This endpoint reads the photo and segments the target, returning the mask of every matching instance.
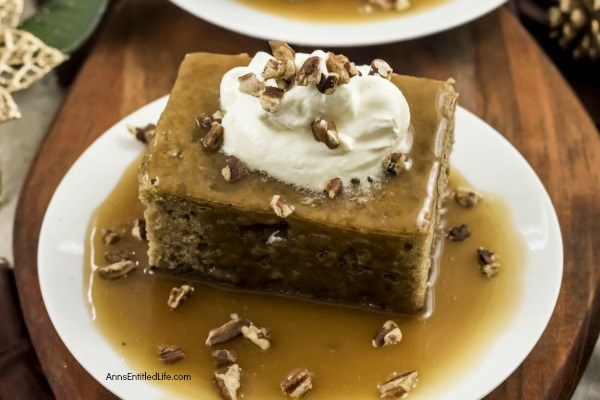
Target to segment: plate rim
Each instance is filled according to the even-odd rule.
[[[109,385],[104,379],[100,379],[92,369],[92,365],[81,362],[82,355],[73,350],[72,345],[65,341],[65,327],[56,323],[60,319],[54,309],[49,308],[49,288],[43,278],[44,273],[48,273],[48,266],[42,268],[44,258],[42,254],[45,248],[50,210],[53,210],[57,201],[57,194],[75,172],[79,163],[89,153],[93,152],[97,143],[106,138],[107,134],[115,130],[119,130],[131,120],[135,119],[137,115],[147,113],[149,108],[156,107],[167,102],[168,95],[149,103],[128,115],[116,123],[100,135],[82,152],[63,177],[56,188],[47,208],[41,225],[37,252],[38,262],[38,280],[44,304],[54,328],[67,349],[82,367],[97,381],[110,392],[118,396],[125,396],[122,392]],[[456,115],[463,114],[463,118],[468,118],[483,126],[500,138],[511,152],[520,159],[521,163],[535,179],[541,190],[542,199],[550,213],[547,215],[551,233],[556,234],[559,245],[557,249],[559,255],[560,267],[556,272],[559,278],[550,295],[551,302],[547,304],[548,308],[542,324],[535,327],[535,341],[528,342],[527,351],[520,353],[519,360],[510,370],[501,375],[496,385],[483,388],[472,394],[477,398],[484,397],[505,381],[521,364],[539,341],[541,336],[546,329],[555,309],[562,285],[562,278],[564,271],[564,253],[562,233],[556,212],[548,192],[534,170],[521,153],[502,135],[491,126],[471,112],[459,106]],[[158,387],[149,383],[144,384],[157,390]],[[100,334],[101,330],[95,329]],[[115,182],[111,181],[113,187]]]

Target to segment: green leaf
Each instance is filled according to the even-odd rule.
[[[80,47],[94,31],[107,7],[109,0],[51,0],[46,4],[40,7],[33,16],[22,22],[19,28],[31,33],[43,41],[48,45],[58,49],[67,54],[72,53]]]

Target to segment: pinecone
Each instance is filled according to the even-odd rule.
[[[559,45],[564,49],[571,51],[574,58],[577,59],[587,58],[593,62],[600,60],[600,0],[558,0],[558,5],[549,9],[550,36],[558,40]]]

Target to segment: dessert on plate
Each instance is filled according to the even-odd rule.
[[[424,308],[440,219],[440,210],[448,180],[450,155],[452,147],[456,96],[452,83],[397,75],[384,60],[375,60],[369,65],[357,66],[343,55],[316,51],[311,54],[297,54],[283,42],[270,42],[273,55],[261,52],[254,56],[199,53],[187,55],[181,66],[175,86],[144,157],[139,174],[140,197],[146,208],[145,215],[150,263],[156,272],[191,278],[218,285],[401,313],[415,312]]]

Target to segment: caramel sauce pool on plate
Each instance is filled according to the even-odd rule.
[[[364,7],[368,4],[366,0],[237,0],[237,1],[255,9],[283,17],[311,22],[332,23],[366,22],[376,20],[381,20],[401,17],[423,11],[450,0],[411,0],[412,5],[409,9],[402,11],[384,11],[372,5],[372,12],[365,12]]]
[[[191,381],[155,381],[166,393],[185,398],[220,399],[212,380],[214,369],[210,351],[219,348],[233,350],[242,369],[242,388],[238,393],[246,399],[275,399],[284,397],[278,386],[290,370],[307,367],[314,375],[310,399],[378,399],[377,386],[392,372],[419,371],[419,384],[411,396],[421,393],[427,398],[427,390],[459,378],[477,366],[478,359],[510,319],[521,298],[525,243],[514,227],[506,205],[499,199],[487,196],[473,209],[462,208],[448,200],[447,226],[451,227],[465,223],[471,229],[471,236],[461,242],[445,241],[440,273],[435,288],[435,308],[432,316],[425,320],[413,317],[403,317],[270,295],[231,291],[192,282],[196,292],[180,308],[171,311],[166,303],[171,289],[186,282],[142,272],[147,264],[146,245],[129,234],[132,219],[142,217],[143,207],[137,199],[137,159],[128,169],[113,191],[92,216],[86,238],[85,269],[87,297],[98,328],[134,372],[191,374]],[[228,321],[232,312],[252,321],[258,326],[270,328],[273,346],[264,352],[250,341],[240,338],[209,348],[204,343],[210,330]],[[101,230],[121,227],[126,236],[110,250],[133,250],[139,267],[128,276],[111,282],[101,279],[91,271],[106,264]],[[387,319],[394,319],[402,329],[403,339],[398,345],[381,348],[372,347],[371,338]],[[479,245],[500,254],[501,272],[489,280],[481,274],[475,255]],[[176,344],[184,349],[186,357],[176,364],[166,365],[157,359],[157,346],[161,344]],[[452,172],[450,188],[468,184],[458,173]],[[115,365],[113,373],[126,373],[125,367]]]

